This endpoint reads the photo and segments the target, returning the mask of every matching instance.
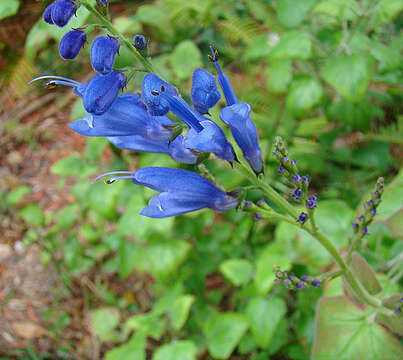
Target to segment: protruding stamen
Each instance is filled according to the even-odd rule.
[[[118,174],[122,175],[126,175],[130,174],[130,177],[134,177],[132,176],[136,173],[135,172],[129,171],[111,171],[113,172],[108,172],[100,175],[93,179],[91,183],[93,184],[94,183],[100,179],[110,175],[118,175]],[[114,177],[108,180],[104,180],[104,182],[108,181],[108,183],[114,182],[118,177]]]
[[[70,83],[77,85],[80,85],[80,82],[67,78],[59,76],[53,75],[47,75],[43,76],[40,76],[35,78],[28,82],[30,83],[27,84],[30,84],[36,81],[45,79],[58,80],[63,80]],[[69,85],[72,86],[74,85]]]

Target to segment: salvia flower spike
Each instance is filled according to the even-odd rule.
[[[239,203],[239,198],[232,193],[225,192],[217,188],[209,181],[203,177],[195,173],[180,169],[157,167],[145,167],[129,174],[122,172],[122,175],[115,176],[106,181],[108,184],[120,179],[131,179],[134,184],[144,186],[160,192],[160,193],[151,198],[147,207],[141,210],[139,214],[153,218],[163,218],[191,212],[205,208],[209,208],[218,211],[227,211],[236,207]],[[107,173],[93,179],[95,181],[112,173]]]
[[[104,75],[108,74],[112,71],[115,59],[115,57],[118,52],[120,46],[118,40],[112,37],[108,36],[100,36],[95,39],[92,45],[91,50],[91,63],[95,71],[96,71]]]
[[[66,60],[71,60],[77,57],[81,49],[84,45],[86,43],[87,39],[85,32],[79,29],[73,29],[64,35],[64,36],[60,42],[59,47],[59,52],[62,58]]]

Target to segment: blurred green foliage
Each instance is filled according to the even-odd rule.
[[[366,358],[376,360],[402,359],[401,347],[391,334],[397,328],[386,320],[387,330],[374,322],[368,322],[369,310],[358,308],[345,298],[341,283],[336,281],[324,289],[308,289],[293,294],[275,282],[272,266],[276,265],[297,275],[316,275],[331,269],[331,258],[311,236],[287,223],[269,224],[254,221],[247,215],[234,211],[218,215],[208,210],[158,221],[137,215],[154,193],[121,181],[108,187],[101,183],[91,184],[87,179],[105,170],[119,170],[131,167],[135,158],[137,166],[178,166],[165,155],[133,154],[113,148],[113,158],[107,169],[99,167],[99,160],[108,144],[105,139],[88,138],[86,152],[61,159],[52,166],[51,172],[60,176],[60,187],[72,176],[78,180],[70,190],[75,202],[55,213],[47,214],[36,204],[18,204],[31,190],[23,185],[8,193],[3,207],[19,207],[18,213],[30,228],[25,237],[25,243],[40,242],[45,262],[54,261],[67,287],[76,278],[95,269],[95,286],[102,299],[100,306],[92,309],[91,328],[101,341],[110,345],[105,359],[193,360],[207,352],[210,359],[229,359],[234,351],[243,359],[345,359]],[[150,38],[149,52],[156,67],[177,85],[185,98],[189,93],[192,71],[200,66],[213,71],[207,59],[209,43],[216,43],[221,61],[240,99],[251,104],[267,166],[266,179],[287,196],[289,191],[276,173],[276,165],[270,154],[274,135],[283,135],[303,174],[308,174],[321,200],[317,210],[317,223],[340,250],[347,246],[355,209],[366,196],[378,176],[386,176],[387,185],[375,224],[371,226],[361,254],[378,274],[384,274],[382,285],[385,291],[400,292],[402,284],[394,268],[387,265],[403,251],[403,174],[402,167],[403,121],[402,109],[403,63],[402,2],[398,0],[250,0],[197,0],[189,2],[178,0],[159,0],[142,6],[128,1],[124,14],[114,18],[114,24],[128,36],[141,32]],[[64,69],[64,63],[54,62],[57,47],[49,45],[49,39],[59,40],[68,29],[56,29],[39,20],[26,39],[26,54],[42,68]],[[118,274],[123,283],[135,274],[148,274],[152,279],[145,286],[152,299],[146,302],[134,301],[136,288],[130,289],[131,296],[119,297],[101,280],[110,274]],[[220,162],[208,160],[205,165],[227,189],[247,184]],[[50,318],[50,328],[57,336],[70,321],[67,314]],[[133,66],[131,54],[122,47],[116,67]],[[80,9],[71,27],[79,27],[89,20],[87,10]],[[139,92],[142,77],[139,73],[128,89]],[[83,109],[79,99],[73,108],[72,119],[80,117]],[[87,64],[90,45],[81,53],[79,62]],[[263,195],[251,189],[247,195],[256,201]],[[219,111],[213,108],[212,114],[216,119]],[[69,65],[67,72],[74,72],[74,65]],[[315,307],[320,297],[315,320]]]

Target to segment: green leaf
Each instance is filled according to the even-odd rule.
[[[4,0],[0,2],[0,20],[15,15],[18,11],[19,6],[21,1],[17,0]]]
[[[260,36],[253,41],[246,49],[243,56],[243,60],[246,61],[252,61],[268,57],[270,53],[270,49],[269,45],[268,36],[267,34]]]
[[[62,228],[67,228],[71,227],[74,223],[76,219],[78,210],[78,206],[77,204],[73,204],[65,207],[61,210],[59,212],[57,215],[57,225]]]
[[[400,314],[394,313],[392,315],[388,315],[381,313],[377,313],[376,318],[376,322],[388,328],[393,332],[400,336],[403,336],[403,318]],[[403,295],[399,295],[400,299]]]
[[[136,13],[136,19],[142,23],[151,25],[159,30],[163,38],[169,41],[173,34],[173,30],[171,24],[167,15],[162,9],[156,6],[146,5],[140,7]]]
[[[180,330],[186,322],[187,318],[188,318],[190,309],[196,298],[192,295],[183,295],[178,298],[173,302],[169,311],[170,319],[171,317],[172,324],[175,330]]]
[[[212,356],[218,359],[227,359],[231,354],[248,328],[248,322],[242,315],[235,313],[217,313],[207,321],[204,330],[204,334],[206,337],[208,350]]]
[[[261,295],[266,295],[269,290],[272,286],[275,280],[275,276],[273,272],[273,265],[277,265],[283,270],[285,271],[289,269],[291,265],[291,260],[289,256],[286,252],[284,247],[279,245],[278,243],[273,243],[268,245],[263,249],[260,252],[256,260],[256,267],[255,284],[258,291]]]
[[[145,360],[146,358],[145,346],[146,340],[146,336],[140,331],[135,333],[130,340],[125,344],[108,351],[105,355],[105,360]]]
[[[220,270],[224,275],[228,279],[234,284],[238,286],[246,284],[250,279],[252,274],[253,268],[252,264],[248,260],[232,258],[223,262],[220,266]]]
[[[393,48],[374,41],[370,44],[370,52],[373,57],[379,62],[378,71],[383,72],[398,69],[401,65],[400,53],[398,49]]]
[[[268,71],[269,75],[269,79],[267,85],[268,90],[274,93],[283,93],[287,91],[288,86],[292,79],[292,64],[291,60],[279,60],[275,61],[272,61]]]
[[[124,333],[128,333],[132,330],[136,330],[141,331],[144,335],[152,337],[156,340],[160,339],[165,329],[165,323],[159,316],[152,313],[146,313],[142,314],[135,315],[129,318],[126,322],[124,328]]]
[[[164,278],[175,273],[182,262],[186,259],[187,255],[191,248],[190,244],[183,240],[176,240],[172,239],[168,240],[163,239],[161,240],[156,240],[150,241],[148,246],[144,255],[144,261],[148,264],[147,267],[153,275]]]
[[[44,224],[45,222],[45,216],[43,211],[39,205],[35,204],[28,204],[20,209],[18,213],[28,225],[33,226],[40,226]]]
[[[296,27],[302,23],[309,11],[317,0],[279,0],[277,3],[277,18],[281,25],[288,28]]]
[[[176,46],[169,58],[169,62],[174,72],[179,79],[182,80],[189,78],[192,74],[195,69],[196,68],[202,65],[201,53],[197,46],[193,42],[189,40],[184,40]]]
[[[314,78],[304,77],[293,81],[289,90],[286,103],[287,107],[290,111],[290,112],[296,116],[300,116],[307,112],[319,103],[323,95],[323,89],[319,81]]]
[[[270,59],[274,60],[283,59],[298,59],[305,60],[309,59],[312,55],[312,43],[309,34],[297,31],[293,31],[286,33],[280,38],[279,42],[275,45],[270,54]]]
[[[345,297],[324,297],[319,300],[316,317],[315,337],[312,356],[312,360],[348,360],[355,359],[378,360],[397,360],[402,359],[403,349],[399,342],[394,338],[381,326],[375,323],[366,312],[352,303]]]
[[[7,199],[7,203],[10,205],[16,205],[20,202],[23,197],[31,192],[31,188],[28,186],[24,185],[16,188],[9,193],[8,192]]]
[[[257,297],[250,300],[246,309],[246,313],[248,317],[251,330],[255,340],[260,347],[264,348],[268,347],[278,325],[286,312],[286,305],[282,299],[275,297],[271,297],[268,299],[261,297]]]
[[[371,79],[374,67],[374,61],[372,57],[362,54],[345,55],[334,58],[327,62],[327,63],[322,70],[322,76],[328,84],[340,93],[343,97],[352,102],[357,102],[362,98],[366,91]]]
[[[324,14],[337,19],[342,20],[351,20],[355,19],[357,15],[356,15],[359,11],[357,4],[354,0],[325,0],[320,2],[314,7],[313,12],[319,14]]]
[[[403,9],[403,2],[400,0],[381,0],[378,4],[377,15],[381,21],[381,22],[385,23],[390,21],[394,19]]]
[[[352,270],[355,276],[359,279],[362,284],[370,294],[375,295],[379,293],[382,289],[380,284],[376,277],[374,270],[370,267],[366,261],[361,255],[354,251],[352,258],[351,267],[352,265]]]
[[[152,360],[196,360],[197,349],[196,345],[192,342],[187,340],[180,340],[170,344],[166,344],[158,348],[153,355]]]
[[[94,333],[103,341],[118,341],[119,337],[115,330],[115,329],[119,324],[120,315],[117,308],[101,308],[92,312],[91,317],[91,328]]]
[[[63,176],[76,175],[80,175],[83,171],[84,167],[84,163],[82,159],[79,157],[74,155],[70,155],[70,156],[63,158],[59,160],[55,163],[53,165],[51,168],[51,173],[54,174]]]

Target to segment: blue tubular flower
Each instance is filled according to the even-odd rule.
[[[258,143],[257,129],[249,116],[251,109],[249,104],[241,102],[222,109],[220,115],[221,120],[230,127],[235,140],[241,149],[245,158],[257,175],[263,171],[263,164],[261,150]]]
[[[51,13],[52,15],[52,9],[54,5],[54,3],[50,3],[45,9],[43,13],[43,19],[46,23],[54,25],[52,18]]]
[[[194,107],[199,113],[204,114],[208,113],[209,108],[215,106],[220,99],[221,95],[217,87],[217,82],[215,77],[204,69],[199,68],[194,71],[192,78],[192,83],[191,96],[192,102]]]
[[[73,130],[80,134],[88,136],[120,136],[139,135],[151,141],[167,141],[172,138],[172,132],[163,125],[169,124],[170,120],[165,117],[151,117],[146,110],[139,94],[125,94],[118,96],[106,112],[100,115],[89,114],[84,118],[75,121],[69,125]]]
[[[159,116],[166,115],[169,111],[169,105],[166,99],[159,96],[162,86],[165,90],[165,93],[171,95],[177,95],[176,89],[171,85],[167,83],[154,74],[147,74],[144,78],[142,84],[142,94],[143,100],[150,114],[154,116]]]
[[[218,53],[211,45],[210,48],[212,52],[212,56],[209,56],[210,60],[213,62],[216,69],[217,70],[218,78],[219,83],[222,89],[227,102],[228,106],[238,103],[238,100],[231,86],[228,78],[223,72],[218,62]]]
[[[116,55],[119,49],[119,44],[118,40],[112,37],[108,36],[100,36],[94,40],[91,49],[91,62],[94,70],[104,75],[109,74],[112,70],[114,63]]]
[[[59,27],[64,27],[69,21],[71,17],[75,14],[76,10],[76,6],[72,1],[68,0],[58,0],[53,3],[53,5],[51,11],[51,18],[53,23]]]
[[[132,173],[128,172],[122,172],[122,175],[114,177],[105,182],[110,183],[120,179],[131,179],[133,183],[147,187],[160,192],[160,193],[151,198],[147,207],[141,210],[139,214],[153,218],[163,218],[182,214],[198,210],[205,208],[209,208],[218,211],[227,211],[236,207],[240,201],[238,197],[233,193],[228,193],[221,190],[216,187],[209,181],[203,177],[195,173],[180,169],[157,167],[147,167],[138,170]],[[103,174],[94,180],[95,181],[102,177],[116,173],[116,172]]]
[[[86,42],[87,38],[85,32],[81,30],[77,29],[73,29],[64,35],[64,36],[60,42],[59,47],[59,52],[62,58],[66,60],[70,60],[75,58],[78,54]]]
[[[87,86],[86,90],[83,97],[83,105],[87,112],[97,115],[100,115],[107,111],[117,97],[119,92],[126,84],[126,77],[121,73],[117,71],[113,71],[106,75],[97,75],[91,79]]]
[[[203,128],[202,132],[198,132],[191,127],[185,137],[184,143],[187,148],[193,149],[199,151],[208,152],[212,152],[218,157],[228,161],[231,163],[236,160],[234,151],[231,144],[227,142],[225,135],[221,128],[216,124],[212,121],[202,117],[203,121],[200,122]]]
[[[197,155],[191,150],[184,147],[182,136],[178,136],[170,145],[168,141],[153,141],[138,135],[132,136],[122,136],[108,137],[108,140],[116,146],[120,148],[134,151],[156,153],[166,154],[170,155],[172,159],[180,163],[195,164],[198,159]]]

